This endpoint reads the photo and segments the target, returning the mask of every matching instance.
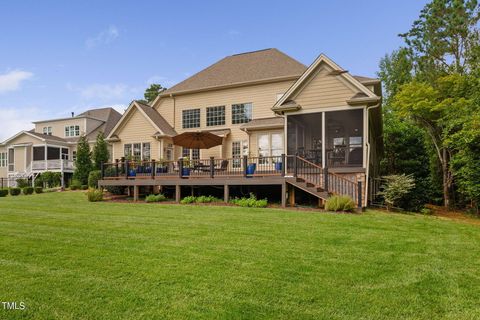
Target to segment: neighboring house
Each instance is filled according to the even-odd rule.
[[[103,132],[107,136],[120,118],[121,114],[111,108],[102,108],[89,110],[78,115],[66,118],[38,121],[32,123],[36,126],[32,130],[20,132],[0,144],[0,178],[7,178],[9,186],[14,186],[19,178],[34,180],[37,175],[45,171],[61,172],[65,180],[71,177],[74,170],[73,162],[76,156],[77,143],[81,135],[86,135],[92,149],[98,132]]]
[[[201,168],[207,168],[211,157],[223,160],[224,181],[218,176],[197,175],[208,179],[193,179],[196,167],[189,164],[193,169],[192,174],[175,180],[170,176],[166,181],[157,170],[150,180],[117,176],[103,181],[103,185],[130,185],[138,187],[144,185],[176,185],[178,201],[179,185],[235,185],[282,184],[282,202],[285,206],[287,189],[291,199],[297,187],[323,200],[332,194],[347,194],[366,205],[366,195],[370,193],[366,181],[378,175],[379,156],[382,152],[381,84],[379,80],[360,76],[353,76],[330,59],[322,54],[308,67],[276,49],[266,49],[227,57],[163,92],[149,105],[133,101],[107,138],[112,144],[113,159],[127,158],[135,160],[173,162],[172,170],[179,172],[177,161],[180,157],[187,157]],[[188,149],[173,145],[172,137],[187,131],[209,131],[223,138],[222,145],[206,150]],[[257,163],[257,177],[262,179],[241,179],[245,172],[237,168],[244,168],[253,163]],[[216,159],[215,165],[211,165],[213,175],[219,163]],[[288,155],[280,161],[282,153]],[[281,161],[284,165],[274,165]]]

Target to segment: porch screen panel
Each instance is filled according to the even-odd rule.
[[[45,147],[41,146],[42,147],[33,147],[33,161],[41,161],[45,160]]]
[[[349,167],[347,166],[359,167],[363,166],[363,146],[364,142],[363,129],[363,109],[357,109],[355,110],[338,111],[332,112],[327,112],[325,120],[326,122],[327,157],[328,165],[334,167]]]
[[[60,159],[60,148],[52,147],[47,147],[47,160],[56,160]]]

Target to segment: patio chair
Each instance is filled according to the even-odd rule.
[[[227,170],[229,162],[228,160],[222,160],[220,166],[221,167],[215,168],[215,171],[222,172]]]

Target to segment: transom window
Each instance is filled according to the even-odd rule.
[[[65,126],[65,137],[73,137],[80,136],[80,126],[78,125],[73,125],[71,126]]]
[[[0,155],[0,167],[6,167],[7,165],[7,153],[5,152],[1,152]]]
[[[147,143],[140,143],[124,144],[124,154],[125,158],[130,159],[134,161],[150,161],[151,157],[151,146],[149,142],[145,142]]]
[[[232,107],[232,124],[238,124],[247,123],[251,121],[252,119],[252,103],[244,103],[242,104],[233,104]]]
[[[189,128],[196,128],[200,127],[200,109],[190,109],[188,110],[183,110],[182,113],[182,126],[184,129]]]
[[[212,107],[207,107],[206,112],[206,118],[207,126],[210,126],[225,125],[225,106],[216,106]]]
[[[48,126],[50,127],[43,127],[43,134],[48,135],[52,135],[52,127]]]

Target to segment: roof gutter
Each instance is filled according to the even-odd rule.
[[[366,141],[367,153],[366,171],[365,184],[365,204],[367,204],[368,200],[369,179],[370,159],[370,152],[371,148],[369,140],[370,136],[369,115],[370,110],[376,108],[380,107],[381,103],[377,103],[377,104],[372,106],[368,106],[366,109],[367,119],[367,137]]]

